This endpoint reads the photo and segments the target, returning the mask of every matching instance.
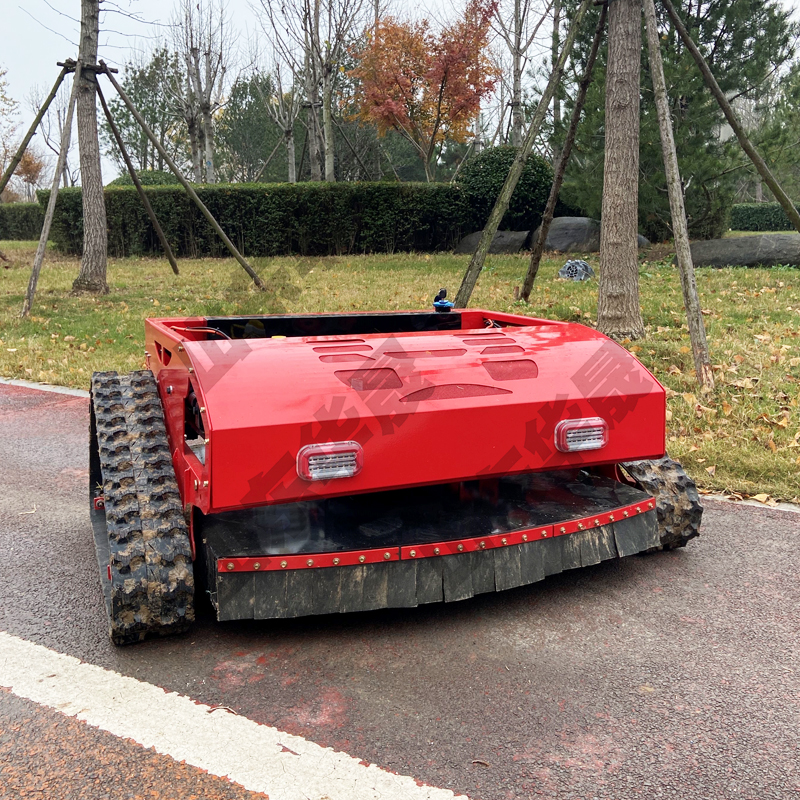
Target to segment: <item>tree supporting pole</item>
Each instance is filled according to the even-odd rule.
[[[135,170],[116,124],[106,103],[105,98],[98,82],[96,82],[96,91],[106,118],[119,150],[124,160],[132,180],[149,218],[154,228],[174,274],[178,276],[179,270],[174,255],[147,196]]]
[[[537,107],[522,146],[518,151],[484,228],[482,236],[469,264],[456,297],[454,305],[458,308],[466,308],[482,269],[491,243],[504,215],[545,117],[553,96],[562,77],[565,65],[571,51],[577,31],[592,0],[583,0],[572,22],[561,52]]]
[[[21,160],[28,145],[59,89],[66,75],[75,70],[75,61],[68,60],[62,64],[62,68],[49,94],[44,101],[39,111],[5,172],[0,179],[0,196],[1,196]]]
[[[266,168],[269,164],[283,142],[279,139],[268,158],[261,167],[256,175],[253,179],[252,183],[257,183],[263,174]]]
[[[663,5],[687,48],[694,58],[707,84],[718,103],[741,146],[782,207],[796,229],[800,232],[800,215],[791,200],[779,184],[760,155],[752,144],[738,120],[732,107],[720,88],[709,67],[690,35],[670,0],[661,0]]]
[[[252,279],[257,288],[263,291],[266,290],[266,286],[254,270],[239,252],[205,205],[147,124],[130,99],[119,84],[103,60],[100,60],[100,67],[140,126],[203,215],[223,241],[230,252]]]
[[[567,164],[569,160],[583,109],[604,30],[607,11],[607,6],[603,4],[600,16],[584,74],[580,82],[570,123],[562,150],[559,154],[554,173],[553,185],[543,214],[538,238],[534,246],[520,296],[527,304],[539,269],[540,263],[562,185]]]
[[[714,389],[714,380],[691,253],[682,187],[670,113],[662,61],[654,0],[644,0],[643,4],[651,73],[656,104],[671,213],[676,256],[681,282],[697,379],[701,386],[710,389]]]
[[[70,142],[73,114],[75,106],[81,70],[80,61],[76,66],[69,100],[58,158],[41,232],[32,270],[21,313],[21,317],[27,317],[31,309],[44,257],[55,208],[61,177],[65,164]]]

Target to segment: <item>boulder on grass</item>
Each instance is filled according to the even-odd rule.
[[[497,231],[494,236],[488,252],[492,254],[511,254],[518,253],[524,246],[528,238],[530,231]],[[454,251],[457,254],[473,254],[482,236],[482,230],[468,235],[460,240]]]
[[[549,229],[545,245],[545,250],[560,252],[598,252],[600,248],[600,222],[589,217],[558,217],[553,219]],[[638,248],[649,246],[649,241],[644,237],[638,234]],[[536,241],[538,237],[540,228],[536,229],[531,240]]]
[[[691,244],[692,259],[695,267],[707,266],[711,267],[740,266],[750,267],[763,266],[767,267],[787,264],[800,266],[800,234],[764,234],[734,238],[698,241]]]

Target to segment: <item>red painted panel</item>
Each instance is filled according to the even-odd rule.
[[[196,504],[206,513],[242,507],[526,472],[657,457],[664,453],[665,395],[662,386],[629,352],[597,332],[582,326],[477,310],[461,312],[462,330],[345,336],[225,340],[198,331],[205,319],[147,320],[147,348],[154,356],[156,340],[173,353],[168,367],[151,358],[159,382],[174,453],[183,451],[183,403],[191,380],[202,406],[208,444],[198,492],[192,497],[194,476],[184,482],[184,501]],[[344,440],[358,441],[364,449],[364,468],[358,476],[309,484],[297,477],[296,456],[303,445]],[[343,384],[336,376],[340,363],[320,359],[319,347],[358,348],[366,343],[364,369],[393,369],[402,388],[361,390]],[[561,419],[601,416],[609,425],[609,443],[601,450],[562,454],[555,448],[554,429]],[[538,378],[494,381],[483,365],[498,358],[482,354],[483,347],[462,347],[481,338],[494,344],[514,342],[536,361]],[[465,353],[447,358],[394,358],[388,353],[453,349],[454,345]],[[484,396],[451,395],[446,387],[478,384],[504,393]],[[486,330],[487,318],[513,329],[513,338],[505,335],[508,328]],[[402,400],[420,390],[428,399],[412,402]],[[166,381],[174,386],[174,395],[165,396]],[[357,360],[347,363],[356,372]]]

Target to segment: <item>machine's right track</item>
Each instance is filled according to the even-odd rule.
[[[151,371],[138,371],[123,377],[114,372],[96,373],[92,377],[90,487],[101,581],[104,585],[111,640],[116,644],[127,644],[139,641],[150,635],[167,635],[188,629],[194,618],[194,586],[190,543],[168,445],[161,404],[155,379]]]
[[[667,550],[685,546],[688,541],[698,536],[703,510],[695,483],[687,474],[681,465],[668,456],[655,460],[645,460],[623,463],[622,467],[640,488],[652,495],[656,500],[656,508],[662,549]]]

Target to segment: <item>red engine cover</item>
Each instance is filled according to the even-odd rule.
[[[207,443],[205,471],[209,484],[205,505],[211,511],[517,473],[658,457],[664,454],[665,390],[634,356],[611,340],[585,326],[501,315],[520,327],[349,336],[190,341],[182,338],[180,358],[172,357],[168,374],[187,371],[201,402]],[[296,462],[298,451],[310,443],[356,441],[363,447],[363,467],[357,476],[310,482],[299,477]],[[554,431],[559,420],[600,417],[609,425],[608,443],[599,450],[565,453],[555,447]],[[153,324],[164,331],[172,321],[149,321],[148,348],[157,346],[152,340]]]

